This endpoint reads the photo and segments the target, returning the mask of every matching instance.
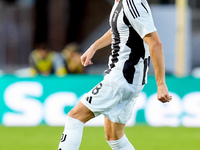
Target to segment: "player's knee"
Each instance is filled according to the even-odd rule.
[[[75,118],[75,115],[76,117],[78,113],[76,109],[74,109],[70,110],[70,112],[68,114],[69,117]]]
[[[68,114],[69,117],[75,118],[79,120],[80,120],[81,115],[83,118],[85,115],[86,113],[87,115],[86,111],[83,110],[85,110],[81,104],[76,105],[73,109],[72,108]]]
[[[83,122],[84,123],[85,123],[91,119],[95,117],[92,111],[87,108],[86,106],[81,103],[80,103],[74,107],[68,114],[68,116],[79,120]]]

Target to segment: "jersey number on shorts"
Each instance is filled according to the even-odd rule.
[[[95,95],[99,93],[99,91],[102,87],[102,83],[100,83],[92,90],[92,94]],[[88,96],[87,98],[86,96],[86,101],[91,104],[92,100],[92,96]]]
[[[102,83],[99,83],[92,91],[93,96],[94,95],[98,94],[99,91],[102,87]]]

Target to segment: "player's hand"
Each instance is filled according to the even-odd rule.
[[[162,85],[158,85],[157,88],[158,88],[157,91],[157,96],[158,100],[162,102],[162,103],[169,102],[172,100],[172,96],[169,95],[168,89],[166,85],[167,84],[160,84]]]
[[[80,57],[82,65],[86,67],[86,66],[94,64],[93,63],[91,60],[95,53],[95,51],[91,48],[90,48]]]

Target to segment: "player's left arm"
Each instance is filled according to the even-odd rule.
[[[148,44],[151,57],[155,72],[155,76],[157,85],[157,96],[158,100],[159,100],[164,103],[165,102],[169,102],[172,98],[169,94],[167,86],[165,82],[165,68],[164,57],[162,44],[159,37],[157,32],[155,30],[155,32],[148,34],[142,39]]]

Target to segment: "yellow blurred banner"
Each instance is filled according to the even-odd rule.
[[[176,19],[177,23],[176,43],[176,67],[175,74],[178,76],[182,76],[186,73],[185,72],[186,67],[185,69],[186,58],[185,60],[186,54],[186,39],[187,25],[186,21],[187,15],[187,8],[188,0],[176,0],[176,5],[177,15]]]

